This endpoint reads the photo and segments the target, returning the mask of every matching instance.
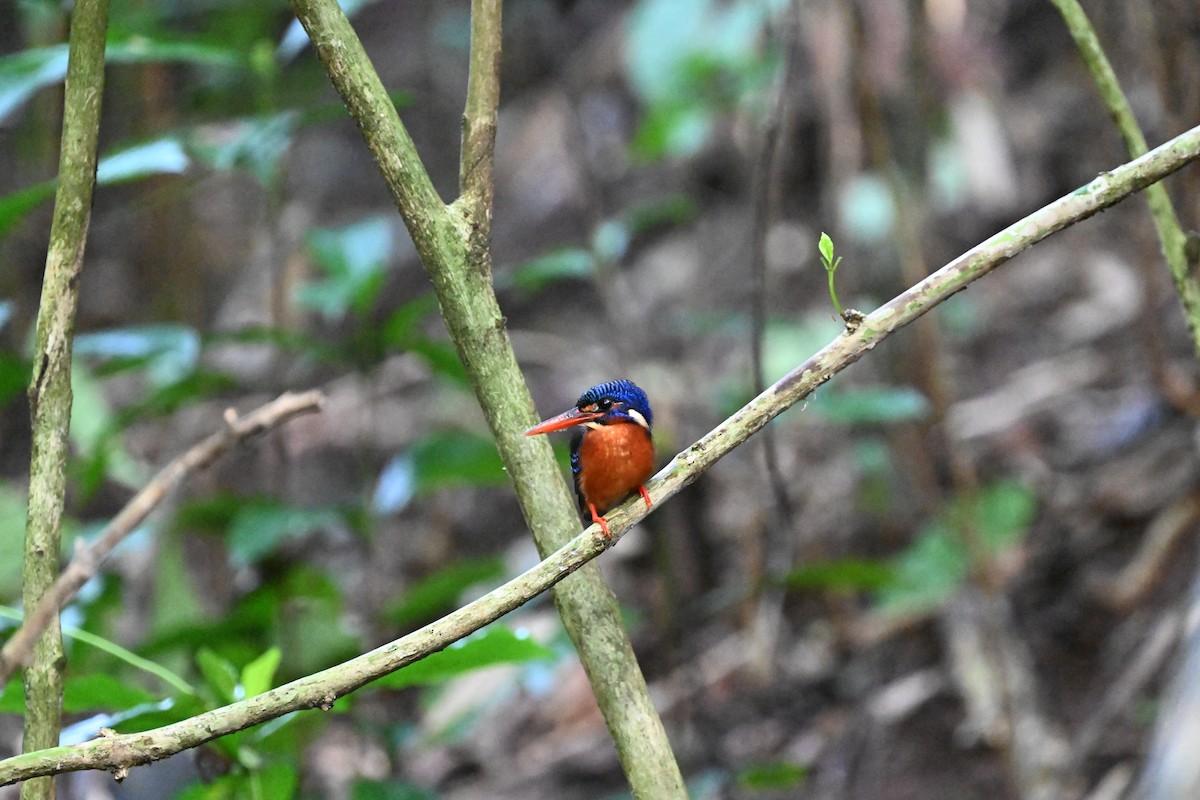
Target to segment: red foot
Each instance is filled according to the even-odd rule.
[[[589,503],[588,505],[593,522],[594,522],[600,525],[604,538],[610,540],[612,539],[612,535],[607,525],[605,517],[598,514],[595,505]]]
[[[650,496],[647,490],[644,485],[639,485],[638,490],[641,496],[644,500],[646,504],[647,509],[652,508],[652,501]]]

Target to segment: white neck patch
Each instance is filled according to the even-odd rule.
[[[647,430],[651,429],[650,428],[649,424],[643,415],[635,409],[629,408],[627,411],[628,415],[638,424]]]

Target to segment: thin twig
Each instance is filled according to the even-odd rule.
[[[288,393],[240,418],[230,409],[226,412],[224,429],[210,436],[170,462],[115,515],[90,545],[83,545],[79,539],[73,559],[22,624],[0,650],[0,686],[4,686],[15,669],[26,662],[39,635],[56,618],[59,611],[95,573],[101,563],[121,541],[140,525],[159,503],[191,474],[206,467],[221,455],[256,434],[271,429],[295,416],[319,410],[323,397],[317,390],[300,393]]]
[[[28,753],[0,761],[0,786],[43,775],[88,769],[126,770],[297,710],[331,707],[337,698],[446,646],[514,609],[572,573],[620,539],[630,527],[651,512],[638,497],[605,515],[613,538],[605,540],[595,524],[521,576],[435,622],[364,655],[257,696],[152,731],[106,737],[83,744]],[[999,232],[864,318],[862,325],[836,339],[677,456],[647,484],[655,510],[779,414],[800,401],[890,335],[1037,242],[1112,205],[1200,157],[1200,130],[1198,126],[1161,146],[1144,157],[1117,168]]]

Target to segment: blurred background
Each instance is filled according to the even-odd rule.
[[[894,337],[722,461],[601,557],[694,798],[1126,798],[1142,769],[1178,653],[1182,615],[1197,566],[1196,360],[1143,197],[1138,196],[1033,248]],[[327,408],[252,442],[188,483],[117,554],[67,611],[69,741],[156,726],[332,665],[416,628],[532,565],[537,557],[474,398],[438,317],[437,302],[369,155],[284,2],[113,0],[99,179],[80,294],[67,538],[92,535],[163,464],[218,427],[225,407],[247,411],[287,389],[322,388]],[[837,242],[839,299],[867,312],[1007,224],[1129,159],[1053,4],[1039,0],[634,0],[510,0],[506,8],[494,239],[495,283],[515,347],[544,416],[564,409],[593,382],[627,376],[649,392],[662,464],[840,332],[816,249],[822,230]],[[119,787],[104,773],[60,778],[63,798],[621,798],[628,791],[600,715],[548,598],[540,598],[461,646],[339,701],[335,713],[300,713],[135,772]],[[0,601],[17,608],[30,442],[25,388],[56,173],[67,17],[59,2],[0,3]],[[454,199],[467,63],[469,2],[354,2],[351,16],[445,200]],[[1152,146],[1200,122],[1200,5],[1096,0],[1085,4]],[[1200,173],[1193,165],[1168,182],[1185,227],[1197,227]],[[20,750],[20,691],[10,686],[0,704],[0,758]]]

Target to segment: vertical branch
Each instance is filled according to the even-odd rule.
[[[443,318],[486,418],[540,552],[545,556],[561,547],[580,530],[579,516],[547,441],[523,438],[522,431],[536,421],[531,395],[516,360],[491,280],[490,227],[493,192],[494,140],[499,89],[501,0],[473,0],[470,76],[464,123],[460,178],[464,195],[448,209],[434,193],[411,141],[350,24],[334,0],[290,0],[337,89],[358,124],[407,225],[437,295]],[[578,652],[636,798],[686,798],[686,788],[621,620],[619,607],[597,567],[589,564],[554,591],[558,610]]]
[[[71,404],[71,357],[80,277],[95,180],[98,136],[104,77],[104,50],[108,11],[108,0],[79,0],[72,17],[57,191],[36,331],[35,364],[29,392],[32,432],[29,497],[26,529],[23,598],[25,614],[31,614],[58,574]],[[33,662],[24,672],[26,710],[23,749],[29,751],[54,746],[58,742],[61,719],[63,649],[57,618],[34,645]],[[53,777],[28,782],[22,789],[22,798],[52,798],[55,792]]]
[[[1077,0],[1052,0],[1065,22],[1097,87],[1099,93],[1126,144],[1131,157],[1137,158],[1148,152],[1148,145],[1116,76],[1083,9]],[[1196,352],[1200,357],[1200,283],[1190,273],[1185,248],[1187,240],[1165,187],[1159,183],[1146,188],[1146,196],[1163,252],[1180,298]]]

